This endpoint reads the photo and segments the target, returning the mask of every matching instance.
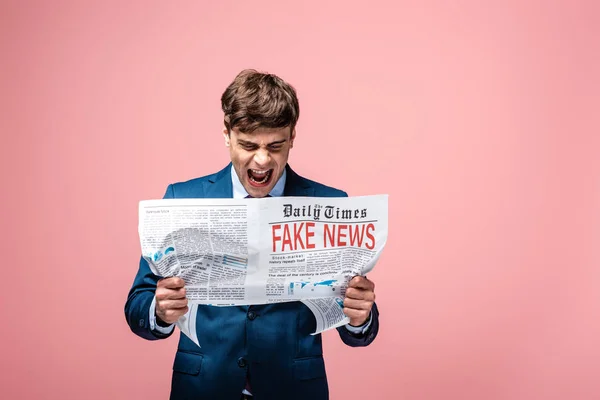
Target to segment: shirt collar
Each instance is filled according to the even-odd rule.
[[[233,189],[233,198],[238,199],[247,198],[248,194],[241,182],[232,164],[231,169],[231,177]],[[288,168],[284,168],[283,174],[277,182],[269,194],[273,197],[279,197],[283,195],[286,181],[287,169]]]

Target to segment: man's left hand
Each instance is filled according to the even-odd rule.
[[[349,317],[351,326],[359,326],[363,325],[367,322],[374,302],[375,302],[374,283],[365,277],[361,276],[355,276],[349,283],[345,296],[344,303],[344,307],[343,311],[345,315]]]

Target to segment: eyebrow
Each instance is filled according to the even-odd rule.
[[[241,139],[238,139],[238,143],[242,145],[249,146],[257,146],[257,144],[252,142]],[[267,146],[271,146],[281,144],[286,142],[287,140],[288,139],[283,139],[281,140],[269,143]]]

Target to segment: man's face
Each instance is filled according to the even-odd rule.
[[[243,133],[235,128],[229,133],[224,128],[225,145],[229,147],[232,164],[241,182],[250,196],[258,198],[267,196],[283,173],[295,138],[295,132],[290,132],[290,127],[283,128],[259,128],[251,133]]]

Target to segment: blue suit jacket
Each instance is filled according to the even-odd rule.
[[[317,328],[314,316],[301,301],[267,305],[224,307],[198,306],[197,332],[201,347],[196,346],[187,336],[181,334],[173,367],[171,399],[223,399],[239,400],[248,374],[255,400],[281,399],[294,400],[306,399],[323,400],[328,399],[328,387],[322,351],[322,335],[309,335]],[[148,340],[164,339],[170,335],[162,335],[150,329],[148,318],[150,305],[154,296],[158,277],[152,273],[143,257],[125,306],[126,321],[134,333]],[[232,198],[231,164],[215,174],[168,186],[164,198]],[[284,196],[341,197],[348,195],[344,192],[301,177],[288,168]],[[344,326],[337,329],[343,342],[350,346],[366,346],[375,339],[379,326],[377,308],[374,304],[372,311],[372,323],[365,335],[353,335]]]

